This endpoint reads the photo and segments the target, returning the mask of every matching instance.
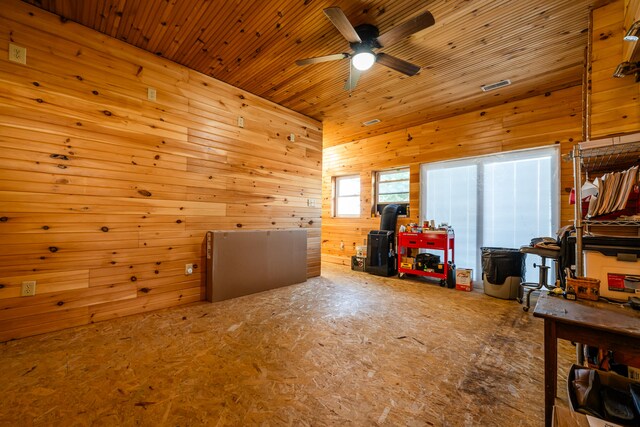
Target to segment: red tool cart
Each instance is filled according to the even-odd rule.
[[[446,285],[451,288],[455,287],[455,268],[454,261],[455,257],[454,253],[455,241],[454,230],[450,229],[430,230],[423,232],[402,232],[398,233],[397,251],[399,256],[398,265],[398,275],[401,279],[407,274],[438,278],[441,286]],[[432,251],[443,251],[443,256],[439,265],[442,268],[434,268],[418,269],[416,259],[420,253],[420,249],[424,249]]]

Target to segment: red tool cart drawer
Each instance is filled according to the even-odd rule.
[[[399,233],[398,240],[398,246],[402,246],[412,248],[423,248],[427,249],[430,247],[434,247],[442,248],[447,246],[447,240],[449,237],[447,233]]]

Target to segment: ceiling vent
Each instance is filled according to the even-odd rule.
[[[486,85],[481,86],[482,91],[485,92],[498,89],[507,86],[511,84],[510,80],[506,79],[492,84]]]
[[[365,126],[370,126],[381,122],[381,120],[377,119],[371,119],[373,120],[366,121],[362,123]]]

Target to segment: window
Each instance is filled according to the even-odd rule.
[[[558,198],[559,194],[558,153],[556,148],[545,148],[422,165],[421,174],[421,220],[433,219],[438,223],[446,223],[452,226],[455,232],[455,264],[461,268],[473,268],[475,280],[481,280],[481,247],[499,247],[518,248],[529,243],[533,237],[555,236],[558,225]],[[537,282],[538,270],[533,268],[533,263],[538,262],[538,257],[526,256],[528,280]]]
[[[407,208],[409,204],[410,173],[409,168],[398,169],[376,172],[375,179],[375,186],[376,202],[375,209],[380,215],[387,204],[396,204],[400,205],[399,214],[403,215],[407,215]]]
[[[335,177],[334,183],[335,187],[334,196],[335,194],[334,205],[334,215],[338,217],[355,217],[360,216],[360,178],[357,174],[353,176],[349,176]]]

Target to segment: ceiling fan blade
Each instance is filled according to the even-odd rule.
[[[362,71],[358,70],[351,64],[350,65],[350,72],[349,77],[346,82],[344,88],[344,90],[350,91],[354,90],[362,73]]]
[[[377,40],[378,44],[382,47],[390,46],[414,33],[431,26],[436,22],[432,14],[428,10],[426,12],[411,19],[395,27],[378,37]]]
[[[382,53],[378,53],[376,62],[382,65],[386,66],[409,76],[412,76],[416,74],[420,71],[421,67],[418,66],[398,58],[387,54]]]
[[[324,13],[333,24],[343,36],[349,43],[361,43],[362,41],[352,25],[342,10],[338,7],[332,7],[330,8],[324,9]]]
[[[318,63],[332,61],[336,60],[340,60],[348,57],[349,55],[345,53],[336,54],[318,57],[303,59],[295,61],[297,65],[301,66],[305,65]]]

